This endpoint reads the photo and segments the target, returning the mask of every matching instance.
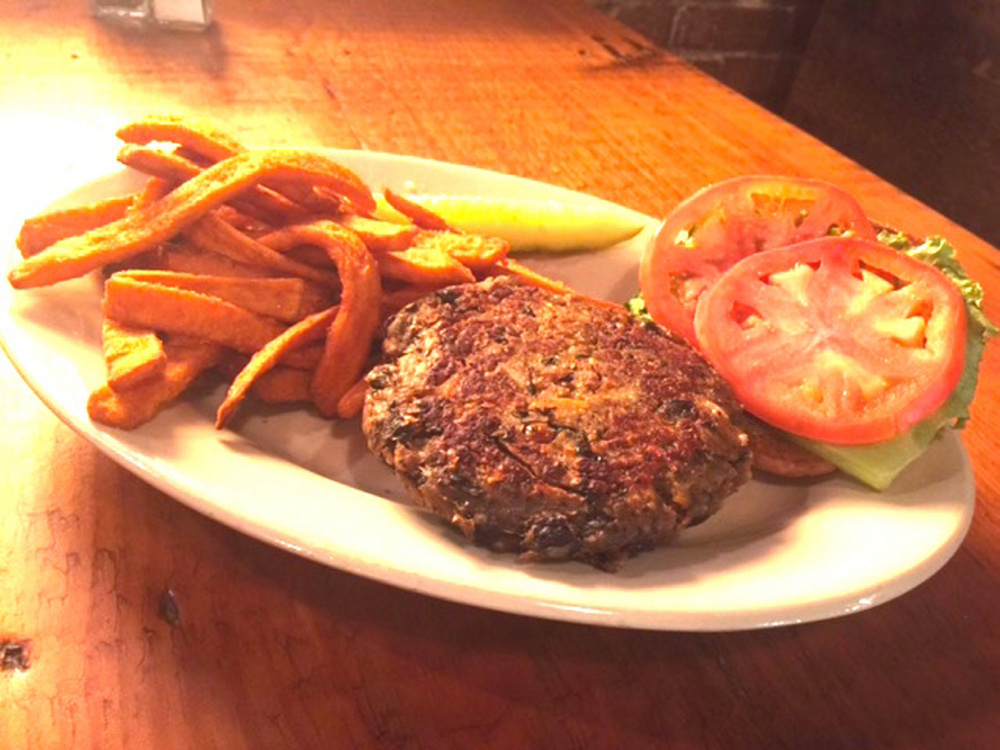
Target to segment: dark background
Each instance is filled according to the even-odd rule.
[[[981,0],[699,0],[590,0],[592,4],[834,147],[997,246],[1000,242],[1000,3]]]

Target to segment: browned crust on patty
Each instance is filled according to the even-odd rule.
[[[432,510],[478,544],[533,560],[575,559],[613,570],[624,558],[668,541],[678,529],[701,521],[717,510],[723,498],[748,480],[750,457],[746,435],[738,424],[742,411],[725,383],[689,345],[659,327],[636,320],[623,309],[539,289],[502,277],[436,292],[406,307],[387,325],[383,363],[371,372],[362,423],[370,448],[394,468],[414,503]]]

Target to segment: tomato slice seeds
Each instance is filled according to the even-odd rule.
[[[698,300],[727,269],[742,259],[761,251],[838,233],[875,239],[875,231],[862,209],[849,193],[832,184],[812,179],[770,176],[748,176],[731,179],[703,189],[678,205],[664,221],[642,257],[640,267],[640,287],[647,309],[654,320],[683,336],[692,344],[696,343],[693,321]]]
[[[935,268],[873,241],[844,237],[829,237],[756,253],[732,266],[700,297],[693,325],[699,346],[751,413],[776,427],[810,439],[843,444],[872,443],[892,438],[922,420],[943,404],[958,383],[964,364],[966,306],[956,286]]]

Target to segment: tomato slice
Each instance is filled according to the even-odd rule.
[[[650,314],[657,322],[696,344],[693,326],[694,312],[700,297],[724,271],[743,258],[760,251],[829,235],[832,231],[875,240],[876,232],[862,209],[849,193],[832,184],[816,180],[771,176],[750,176],[731,179],[703,189],[681,203],[662,223],[642,257],[639,275],[640,289]]]
[[[965,362],[966,308],[958,288],[938,270],[874,241],[831,237],[758,253],[735,264],[703,295],[693,322],[702,352],[729,383],[748,411],[777,428],[811,439],[840,444],[872,443],[887,440],[905,431],[940,407],[957,385]]]

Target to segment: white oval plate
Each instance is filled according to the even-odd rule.
[[[938,443],[885,493],[875,493],[842,476],[811,484],[755,480],[727,501],[722,511],[702,525],[684,532],[673,546],[643,554],[612,575],[581,564],[529,565],[467,545],[458,534],[405,505],[405,497],[391,472],[366,451],[357,422],[333,425],[304,410],[264,411],[249,406],[233,431],[216,432],[211,423],[223,391],[193,394],[136,431],[123,432],[91,424],[84,409],[89,391],[103,381],[98,280],[92,276],[44,289],[17,292],[0,283],[0,343],[27,383],[62,420],[122,465],[201,513],[248,534],[330,566],[432,596],[524,615],[621,627],[682,630],[733,630],[803,622],[852,613],[887,601],[926,580],[953,555],[968,528],[974,507],[974,484],[966,453],[954,434]],[[562,201],[584,207],[602,204],[590,196],[506,175],[408,157],[367,152],[330,151],[333,156],[354,169],[376,190],[386,186],[398,189]],[[635,293],[638,252],[655,222],[644,216],[648,229],[632,240],[598,253],[528,259],[529,263],[587,293],[621,301]],[[87,184],[59,200],[56,205],[80,203],[130,190],[139,184],[136,174],[121,171]],[[17,262],[12,240],[23,216],[4,226],[7,268]]]

